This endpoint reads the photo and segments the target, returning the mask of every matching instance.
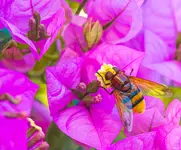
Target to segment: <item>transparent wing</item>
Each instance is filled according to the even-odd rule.
[[[140,78],[135,77],[133,76],[129,76],[129,79],[142,91],[143,95],[148,96],[152,96],[157,98],[164,97],[168,97],[172,96],[172,91],[167,87],[158,83],[151,81]]]
[[[122,96],[118,90],[114,90],[114,94],[116,102],[116,105],[121,119],[122,123],[126,129],[130,132],[132,131],[133,113],[132,110],[132,105],[131,100],[124,105],[123,102],[124,98],[123,94]]]

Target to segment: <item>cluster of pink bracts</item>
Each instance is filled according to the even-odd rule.
[[[133,130],[130,132],[124,130],[125,139],[115,142],[113,142],[121,131],[123,127],[116,108],[114,97],[106,93],[103,89],[99,89],[97,93],[87,100],[90,104],[88,106],[81,102],[74,94],[71,89],[82,88],[81,82],[87,84],[96,79],[95,73],[104,62],[124,69],[128,75],[133,68],[132,75],[147,79],[171,86],[181,86],[181,40],[179,40],[181,29],[181,0],[76,0],[80,3],[77,10],[74,14],[68,3],[64,0],[0,0],[0,29],[7,28],[12,36],[12,40],[7,43],[0,51],[0,133],[0,150],[35,150],[48,149],[49,145],[44,140],[48,125],[53,120],[61,131],[85,149],[110,150],[181,150],[181,129],[180,125],[181,109],[181,102],[175,98],[165,110],[164,103],[159,99],[149,97],[145,97],[146,105],[146,111],[142,114],[134,114]],[[33,83],[28,77],[27,74],[46,53],[52,44],[55,44],[60,56],[55,65],[46,68],[46,83],[49,108],[49,112],[33,99],[39,88],[38,84]],[[34,124],[32,116],[40,116],[41,120],[33,119],[39,126]],[[49,116],[43,119],[40,114]],[[86,15],[81,15],[83,10]]]

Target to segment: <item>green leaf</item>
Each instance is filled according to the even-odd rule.
[[[72,11],[74,14],[79,6],[79,3],[75,2],[74,2],[71,0],[65,0],[67,1],[69,5],[72,10]]]
[[[62,133],[54,122],[52,122],[52,124],[50,126],[46,135],[46,140],[49,144],[50,145],[49,150],[76,150],[80,148],[80,146],[76,144],[75,143],[73,140],[63,133]]]
[[[47,91],[46,84],[39,84],[39,89],[35,96],[35,98],[45,105],[46,106],[48,106],[48,104]]]
[[[125,138],[124,131],[124,127],[115,139],[113,143],[117,143],[116,142],[121,140]]]
[[[99,87],[99,82],[97,80],[93,80],[92,82],[87,85],[86,90],[87,93],[96,93],[98,91]]]
[[[170,98],[161,98],[163,101],[166,107],[167,107],[172,100],[177,99],[181,101],[181,88],[179,87],[169,87],[173,94]]]

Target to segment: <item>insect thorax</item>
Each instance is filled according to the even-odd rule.
[[[112,84],[113,88],[117,89],[118,90],[123,92],[127,92],[131,90],[131,83],[129,79],[126,75],[120,74],[118,74],[115,76],[110,80]]]

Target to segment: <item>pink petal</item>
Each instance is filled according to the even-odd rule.
[[[171,0],[171,4],[173,13],[174,14],[173,18],[175,22],[174,22],[176,25],[177,31],[179,31],[180,33],[181,29],[181,1],[179,1]]]
[[[120,142],[117,142],[106,149],[107,150],[127,150],[125,149],[130,150],[136,150],[134,149],[139,150],[143,150],[143,144],[141,140],[134,138],[128,140],[127,139],[119,141]]]
[[[66,23],[69,23],[71,20],[73,15],[72,14],[72,10],[67,2],[63,0],[59,0],[61,1],[61,5],[64,9],[65,13]]]
[[[27,150],[26,129],[27,131],[27,120],[14,119],[0,118],[0,123],[1,121],[0,128],[1,133],[0,136],[0,149],[3,150],[22,150]]]
[[[51,115],[52,115],[66,106],[72,99],[73,95],[71,91],[70,92],[70,88],[75,88],[75,86],[77,86],[80,81],[80,75],[81,63],[81,59],[76,57],[68,60],[60,60],[57,66],[47,68],[46,72],[46,76],[48,95],[49,104]]]
[[[144,41],[145,47],[145,59],[143,61],[143,65],[149,68],[149,64],[152,63],[156,63],[171,59],[173,58],[174,51],[171,51],[170,49],[165,42],[166,41],[164,41],[158,36],[153,32],[148,30],[145,30],[144,33],[145,43]]]
[[[66,46],[71,48],[75,51],[80,54],[84,53],[83,52],[82,50],[86,48],[87,46],[86,42],[84,38],[83,31],[83,25],[86,21],[86,18],[79,16],[74,16],[72,19],[71,23],[69,23],[69,24],[66,28],[63,33],[63,36]]]
[[[59,114],[59,115],[54,116],[54,120],[60,129],[66,134],[72,138],[82,143],[94,148],[99,149],[103,149],[110,144],[117,135],[119,133],[120,129],[119,125],[116,120],[112,120],[112,119],[109,114],[107,114],[103,111],[101,109],[97,109],[91,108],[89,113],[89,110],[82,106],[76,106],[67,109]]]
[[[58,33],[62,27],[63,24],[65,20],[64,16],[65,16],[64,10],[63,9],[59,9],[48,21],[42,21],[42,23],[46,24],[46,23],[48,24],[47,28],[47,32],[50,37],[44,42],[44,39],[41,43],[40,41],[38,45],[37,43],[38,48],[42,49],[41,50],[40,57],[39,55],[40,59],[46,52],[51,45],[54,41],[56,38],[58,34]]]
[[[4,26],[8,28],[11,33],[11,34],[13,37],[13,39],[20,43],[27,43],[29,45],[32,52],[35,56],[36,57],[38,57],[38,53],[36,48],[34,44],[33,45],[32,41],[27,38],[22,31],[17,28],[17,27],[5,20],[1,17],[0,16],[0,21]]]
[[[65,20],[65,15],[63,7],[59,7],[63,4],[60,0],[56,0],[52,1],[51,0],[47,0],[43,2],[39,0],[28,0],[22,3],[22,1],[18,0],[14,0],[16,1],[7,2],[7,6],[10,6],[8,7],[3,7],[0,11],[1,17],[3,18],[0,18],[0,22],[4,24],[4,26],[8,26],[11,31],[13,38],[19,42],[27,43],[31,48],[32,51],[37,59],[39,59],[43,56],[55,39]],[[29,40],[27,39],[26,35],[28,32],[29,28],[28,24],[29,20],[32,16],[32,14],[34,10],[40,13],[41,18],[41,22],[45,27],[49,36],[51,37],[46,40],[43,40],[39,42],[35,42],[33,43]],[[41,49],[40,53],[40,57],[37,51],[38,47],[39,48]]]
[[[139,52],[135,50],[121,45],[116,45],[102,44],[96,48],[95,49],[95,50],[90,51],[86,54],[92,59],[96,59],[101,65],[104,63],[109,63],[120,68],[121,69],[125,70],[128,75],[129,75],[132,69],[134,69],[132,75],[136,75],[140,64],[142,62],[144,55],[144,53],[143,52]]]
[[[0,82],[1,80],[0,87],[0,94],[8,93],[10,94],[14,97],[16,96],[20,96],[22,101],[21,102],[21,103],[17,105],[13,104],[8,101],[2,101],[0,107],[1,113],[3,113],[5,111],[15,112],[19,111],[23,111],[29,114],[31,111],[31,109],[35,94],[37,92],[38,88],[38,86],[33,83],[25,76],[24,75],[14,71],[5,69],[0,69]]]
[[[2,63],[4,67],[5,66],[7,68],[18,71],[19,72],[25,73],[31,70],[34,66],[36,61],[34,57],[31,53],[27,54],[26,54],[22,60],[18,60],[6,59],[7,58],[2,59]]]
[[[171,124],[169,125],[173,125],[178,126],[180,124],[181,110],[181,102],[178,100],[176,99],[172,101],[167,108],[166,113],[167,122]]]
[[[146,105],[146,109],[150,109],[155,107],[156,108],[157,108],[159,112],[160,112],[163,116],[165,111],[164,104],[160,99],[148,96],[144,96],[145,101]]]
[[[181,147],[181,127],[177,127],[173,129],[167,137],[166,140],[167,149],[169,150],[172,149],[180,149]]]
[[[180,149],[181,147],[181,142],[180,144],[181,138],[180,139],[181,135],[181,127],[176,127],[169,125],[159,126],[155,131],[156,131],[155,145],[158,146],[155,148],[160,149],[168,150],[173,149]]]
[[[125,131],[125,133],[127,136],[136,135],[142,133],[151,131],[151,129],[152,129],[159,126],[164,124],[165,122],[165,120],[161,113],[159,112],[157,108],[150,108],[152,109],[148,109],[142,114],[134,114],[133,127],[133,128],[132,132]]]
[[[141,12],[135,0],[126,0],[122,1],[118,0],[109,0],[105,1],[99,0],[95,0],[87,8],[88,16],[100,21],[102,25],[106,24],[114,19],[115,19],[111,26],[109,27],[104,31],[103,38],[106,42],[113,44],[115,44],[128,41],[132,38],[138,33],[142,26],[142,19]]]
[[[177,30],[174,18],[173,17],[173,11],[171,5],[171,1],[169,0],[158,0],[160,1],[154,0],[146,0],[143,6],[143,16],[144,28],[148,29],[153,32],[155,33],[163,39],[170,47],[175,47],[175,45]],[[160,6],[162,6],[162,9],[160,9]]]
[[[156,71],[162,75],[168,78],[177,82],[181,83],[181,77],[180,79],[181,69],[181,63],[177,61],[164,61],[166,62],[157,63],[150,65],[149,68],[155,71]]]
[[[117,142],[109,147],[107,150],[123,150],[127,149],[132,150],[138,149],[142,150],[146,149],[147,150],[153,150],[154,148],[154,141],[156,133],[154,132],[148,132],[150,133],[146,133],[140,134],[136,136],[129,137]]]
[[[137,0],[137,3],[139,7],[141,7],[145,1],[146,0]]]
[[[35,121],[36,125],[40,126],[42,129],[44,133],[46,133],[48,128],[51,123],[52,119],[50,115],[49,109],[45,106],[36,100],[35,100],[33,104],[31,115],[31,118]]]

